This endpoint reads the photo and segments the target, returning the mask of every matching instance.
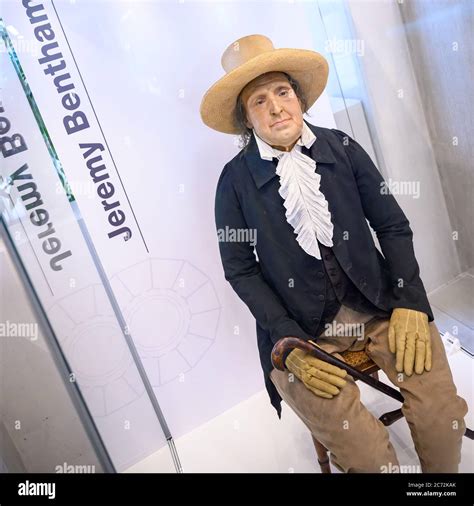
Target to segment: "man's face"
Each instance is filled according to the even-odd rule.
[[[243,90],[241,96],[247,116],[247,127],[255,129],[257,135],[270,145],[283,150],[290,150],[301,135],[303,127],[303,114],[300,102],[285,75],[280,72],[272,72],[258,77],[249,83]]]

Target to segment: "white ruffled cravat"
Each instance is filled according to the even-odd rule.
[[[309,148],[316,139],[314,134],[304,122],[303,134],[290,152],[285,152],[274,148],[261,139],[254,131],[261,157],[267,160],[275,157],[279,160],[276,170],[280,183],[279,193],[284,200],[285,213],[287,221],[293,228],[299,245],[308,254],[321,260],[321,256],[318,241],[329,247],[333,246],[333,225],[326,198],[320,190],[320,182],[321,176],[316,171],[316,162],[301,152],[301,145]]]

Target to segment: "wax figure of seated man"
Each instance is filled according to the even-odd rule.
[[[463,435],[466,427],[463,418],[468,409],[465,401],[457,395],[447,360],[445,350],[437,329],[433,323],[428,324],[428,338],[431,356],[427,362],[428,354],[424,355],[424,369],[419,374],[415,365],[423,362],[415,347],[415,353],[408,352],[408,348],[397,356],[396,331],[394,349],[390,343],[389,335],[400,323],[394,318],[395,326],[391,319],[374,316],[364,323],[362,339],[352,336],[323,335],[311,341],[341,359],[340,351],[351,350],[356,351],[364,349],[376,364],[385,372],[392,383],[399,388],[404,398],[402,409],[409,425],[422,472],[457,472]],[[287,371],[272,370],[271,377],[282,398],[298,415],[318,440],[330,450],[331,461],[341,472],[399,472],[399,462],[385,426],[360,402],[360,393],[353,378],[340,368],[321,362],[300,350],[292,350],[286,361]],[[343,305],[334,321],[341,325],[349,325],[358,320],[362,321],[371,315],[358,313]],[[417,323],[408,321],[403,324],[410,328]],[[408,318],[417,316],[409,313]]]
[[[330,450],[331,460],[342,472],[381,472],[398,467],[398,460],[385,427],[360,402],[359,390],[353,379],[339,368],[323,363],[296,349],[287,358],[285,372],[272,368],[271,352],[275,344],[287,335],[312,340],[331,353],[362,347],[403,393],[403,407],[423,472],[458,472],[467,402],[458,395],[415,259],[410,224],[392,194],[383,190],[384,180],[368,155],[356,141],[340,130],[317,127],[303,120],[303,116],[327,86],[328,62],[318,52],[294,49],[275,49],[267,36],[253,35],[236,40],[225,50],[221,61],[226,74],[205,93],[200,110],[203,123],[217,131],[241,136],[243,148],[223,169],[216,188],[215,217],[217,230],[256,230],[256,243],[220,240],[219,249],[226,279],[255,317],[260,358],[270,401],[281,417],[281,399],[285,400],[318,439]],[[363,337],[351,339],[325,332],[330,327],[363,324]],[[376,234],[383,254],[376,249],[367,221]]]

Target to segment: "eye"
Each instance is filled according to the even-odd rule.
[[[259,104],[263,103],[263,99],[259,99],[256,101],[256,105],[261,105]]]
[[[284,93],[288,94],[288,90],[282,90],[280,94]]]

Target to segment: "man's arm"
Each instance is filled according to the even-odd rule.
[[[247,306],[261,327],[269,333],[271,339],[274,344],[282,337],[293,336],[308,340],[312,337],[304,332],[296,321],[290,318],[280,299],[268,284],[263,276],[253,250],[253,246],[248,242],[234,242],[226,241],[225,230],[235,230],[236,236],[239,229],[248,229],[227,166],[223,170],[217,186],[215,202],[215,220],[217,232],[223,235],[223,240],[219,240],[220,254],[226,279],[240,298]]]
[[[345,133],[339,130],[333,129],[342,142],[351,164],[358,187],[361,201],[365,215],[377,236],[391,276],[392,286],[392,308],[407,308],[426,313],[430,322],[434,319],[419,272],[419,268],[413,249],[413,234],[407,218],[393,196],[387,191],[381,192],[385,184],[382,176],[364,149],[353,139]]]

